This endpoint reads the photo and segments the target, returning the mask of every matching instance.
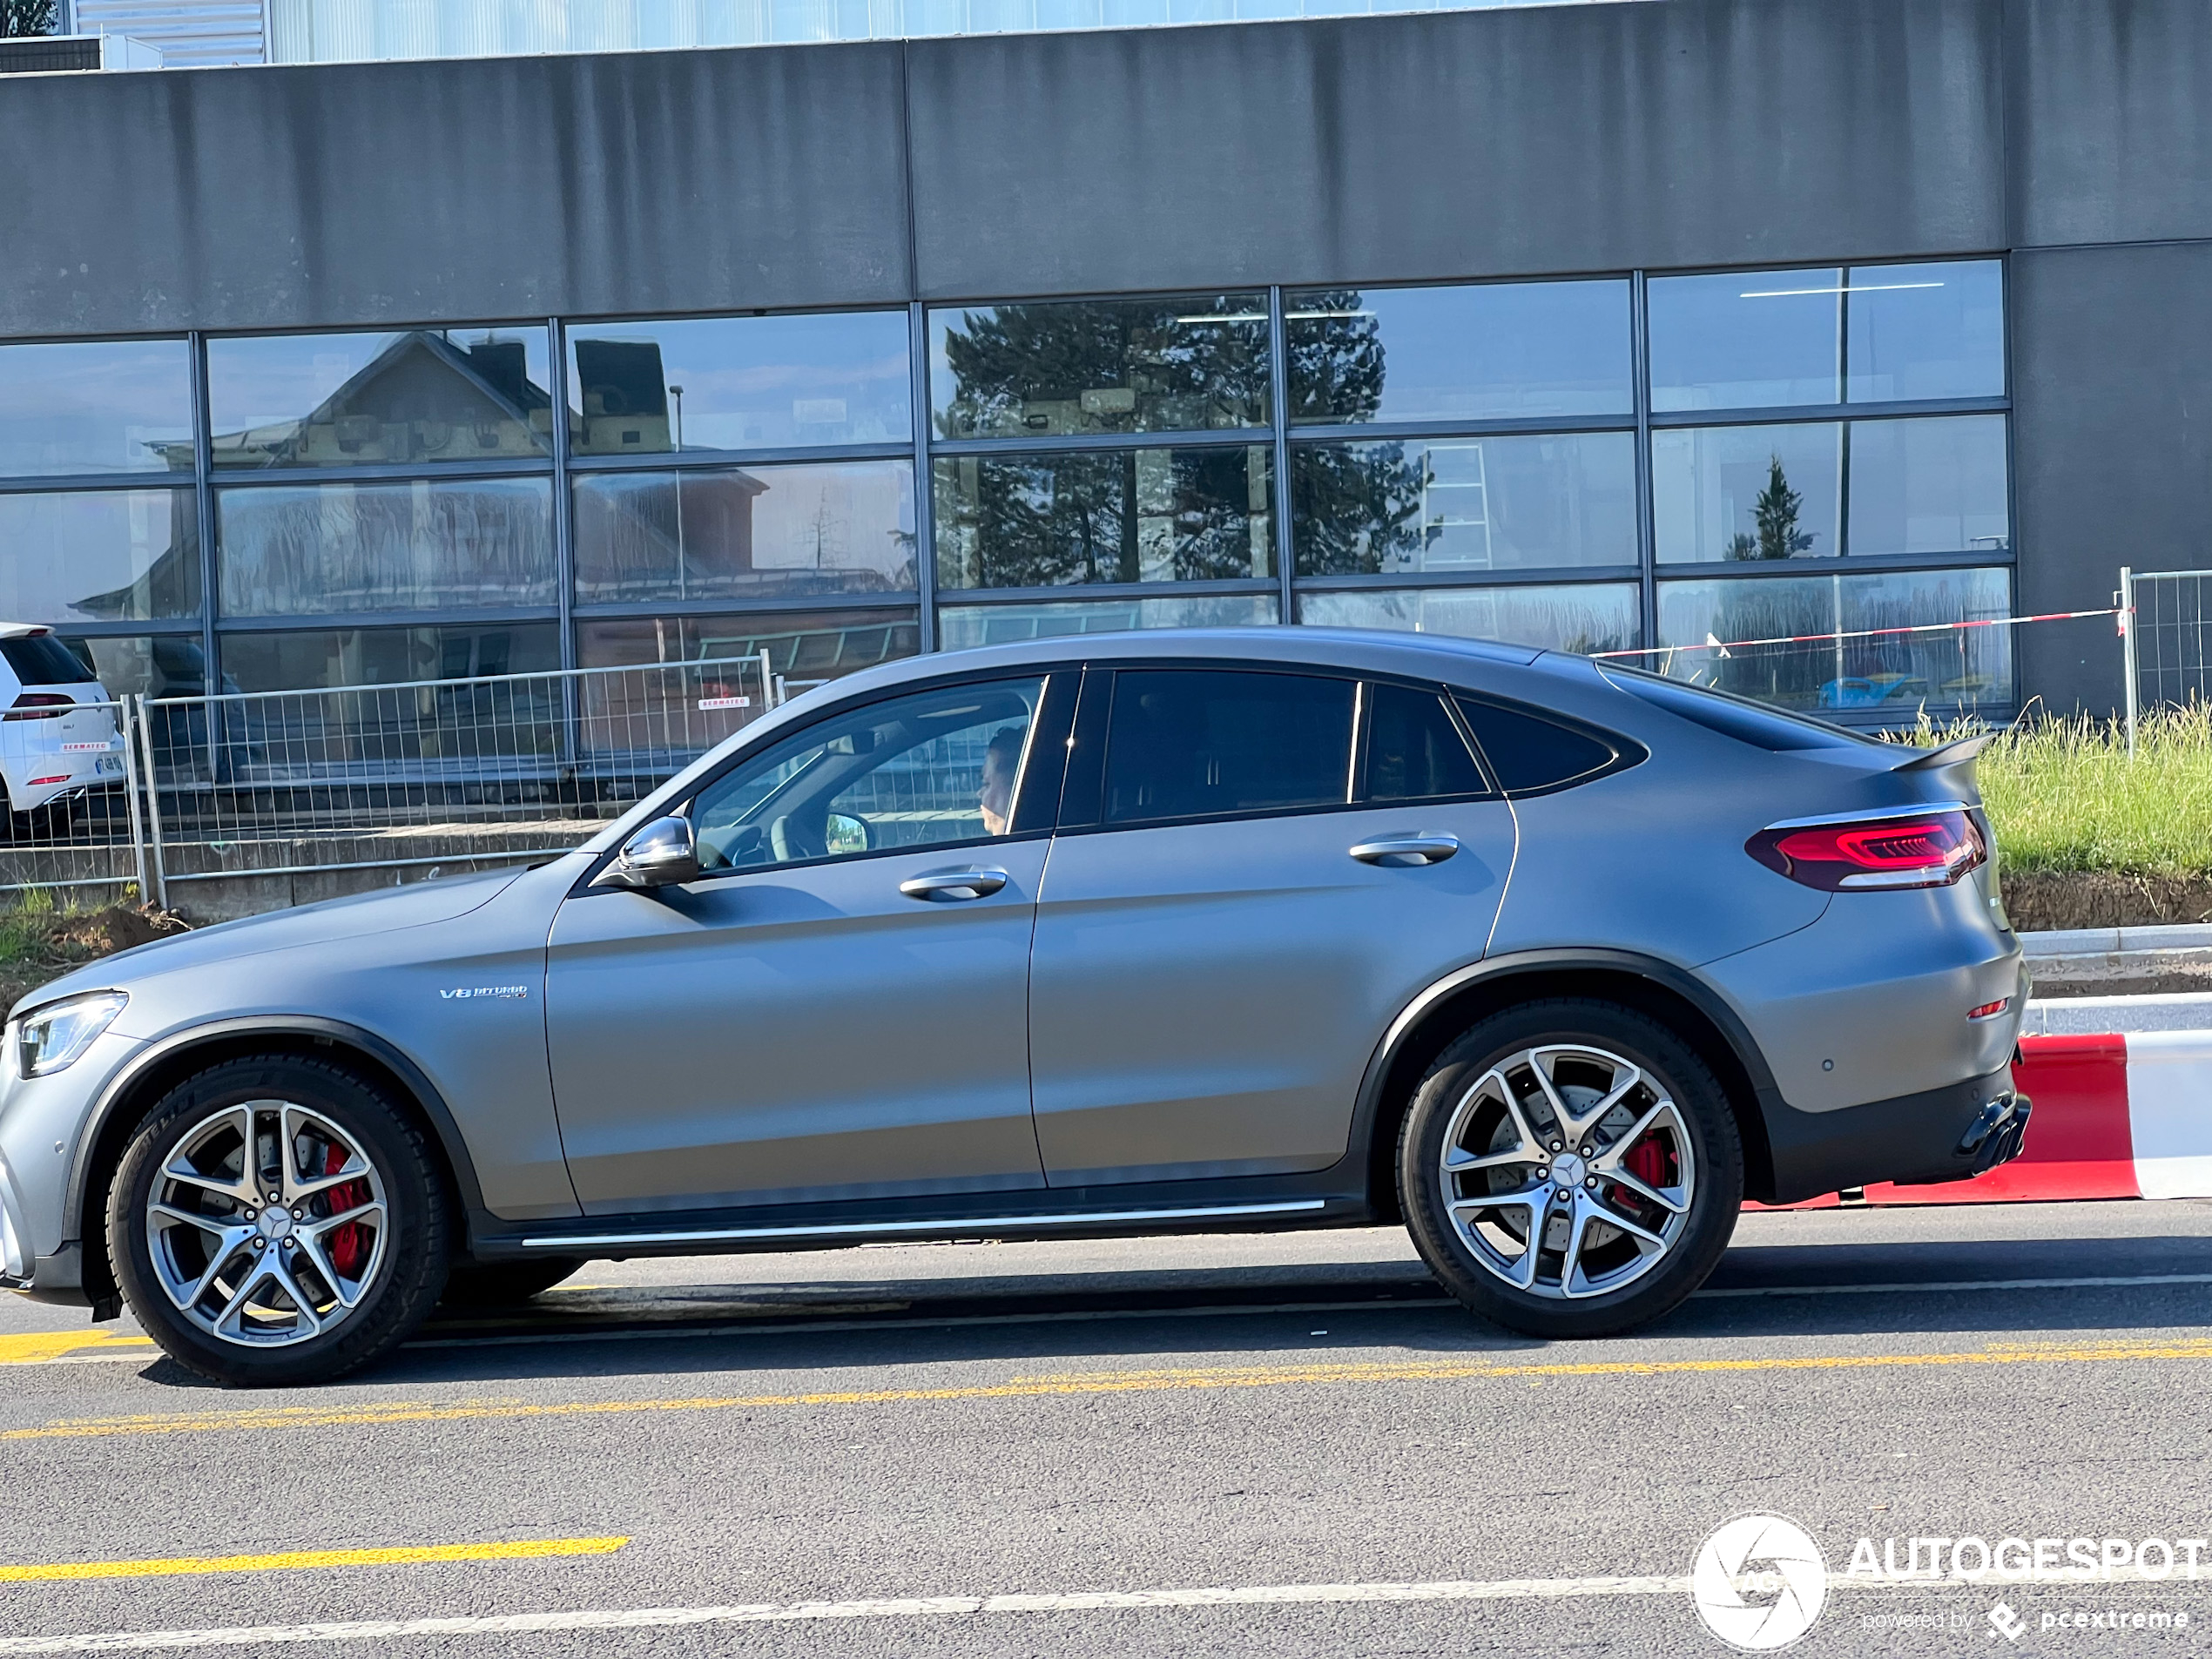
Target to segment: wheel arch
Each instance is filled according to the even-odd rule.
[[[428,1129],[466,1238],[485,1206],[472,1160],[448,1106],[421,1068],[394,1044],[347,1022],[305,1015],[226,1021],[173,1034],[143,1052],[103,1090],[78,1145],[64,1212],[75,1218],[82,1247],[82,1289],[97,1311],[113,1305],[119,1293],[107,1249],[105,1214],[108,1189],[134,1130],[155,1103],[184,1079],[226,1061],[255,1055],[287,1054],[324,1062],[341,1061],[358,1069]]]
[[[1425,989],[1395,1020],[1372,1058],[1361,1087],[1355,1121],[1365,1123],[1366,1190],[1368,1202],[1379,1220],[1402,1222],[1395,1168],[1398,1137],[1418,1082],[1443,1049],[1476,1021],[1522,1002],[1553,997],[1588,998],[1614,1002],[1661,1021],[1683,1036],[1713,1070],[1723,1087],[1743,1144],[1747,1197],[1770,1202],[1776,1176],[1765,1117],[1766,1104],[1777,1096],[1772,1076],[1739,1016],[1712,988],[1675,965],[1629,952],[1561,949],[1515,953],[1463,968]]]

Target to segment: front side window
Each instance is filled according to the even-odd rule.
[[[829,718],[742,762],[704,789],[691,808],[702,870],[710,873],[991,840],[1008,834],[1022,786],[1031,732],[1046,682],[1039,678],[948,687],[886,700]]]
[[[1123,671],[1116,676],[1107,739],[1104,819],[1116,825],[1342,805],[1347,800],[1355,698],[1353,682],[1315,676],[1230,670]]]

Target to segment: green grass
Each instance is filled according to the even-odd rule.
[[[17,907],[0,914],[0,964],[17,962],[47,951],[47,935],[55,925],[58,913],[52,890],[32,887],[21,893]]]
[[[2128,874],[2199,875],[2212,871],[2212,706],[2198,705],[2148,711],[2139,721],[2137,756],[2130,761],[2119,721],[2030,719],[2003,733],[1979,756],[1979,779],[2007,872],[2107,872]],[[1924,729],[1906,739],[1925,745],[1955,734]]]

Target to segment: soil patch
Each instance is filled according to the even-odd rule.
[[[17,912],[0,918],[0,1011],[4,1011],[36,988],[86,962],[190,928],[181,917],[148,907],[112,906],[96,911],[77,914]]]
[[[2004,872],[2002,880],[2005,907],[2016,930],[2027,932],[2212,922],[2212,874],[2167,876],[2092,872]]]

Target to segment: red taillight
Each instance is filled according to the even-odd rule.
[[[1950,885],[1984,861],[1986,855],[1980,832],[1966,811],[1952,808],[1811,825],[1780,826],[1765,830],[1745,844],[1751,855],[1768,867],[1805,885],[1827,891],[1870,888],[1912,888]]]
[[[11,708],[0,718],[9,721],[34,720],[57,718],[77,706],[74,698],[60,694],[25,692],[18,696]]]

